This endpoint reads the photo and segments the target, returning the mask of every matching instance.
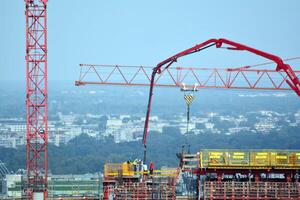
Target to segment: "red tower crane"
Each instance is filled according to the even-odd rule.
[[[47,80],[47,0],[25,0],[26,10],[25,9],[26,21],[26,99],[26,111],[27,115],[26,120],[26,165],[27,171],[26,194],[30,199],[41,198],[46,199],[47,195],[48,160],[48,106],[47,99],[48,101]]]
[[[298,77],[300,71],[294,70],[279,57],[226,39],[211,39],[181,52],[159,63],[155,68],[143,66],[98,65],[90,64],[80,64],[81,71],[79,79],[74,84],[78,86],[85,85],[108,85],[131,86],[150,86],[149,97],[145,122],[143,138],[144,152],[144,159],[146,162],[147,138],[153,92],[154,86],[165,87],[181,87],[184,82],[187,88],[195,87],[198,89],[207,89],[211,88],[230,89],[268,90],[294,90],[299,97],[300,93],[300,87]],[[178,58],[201,51],[212,46],[219,48],[223,48],[231,50],[244,50],[270,60],[270,62],[255,65],[236,68],[185,68],[181,67],[169,68]],[[272,64],[276,63],[276,69],[252,69],[255,67]],[[299,59],[299,56],[294,58],[287,59],[284,61]],[[221,47],[224,43],[228,47]]]

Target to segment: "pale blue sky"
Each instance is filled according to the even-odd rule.
[[[113,0],[109,1],[99,0],[49,0],[48,9],[49,81],[62,80],[73,82],[78,76],[79,70],[78,63],[145,65],[153,65],[179,51],[210,38],[224,37],[242,43],[276,54],[284,58],[300,55],[300,30],[299,26],[300,10],[300,0],[211,0],[207,1],[201,0],[184,1],[180,0],[153,0],[149,1],[133,0],[122,1]],[[25,77],[25,27],[24,0],[1,0],[0,9],[0,80],[24,81]],[[186,61],[185,65],[220,66],[250,64],[262,61],[256,57],[243,57],[238,54],[230,56],[220,50],[215,50],[199,55],[194,55]]]

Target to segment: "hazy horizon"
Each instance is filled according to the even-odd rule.
[[[162,60],[180,51],[211,38],[223,37],[238,42],[272,53],[284,58],[299,56],[300,28],[296,26],[300,17],[298,10],[300,6],[300,1],[294,0],[286,2],[278,0],[226,1],[199,1],[193,0],[188,3],[177,0],[173,1],[161,1],[141,2],[136,0],[128,2],[108,2],[92,0],[87,2],[79,1],[60,1],[58,5],[55,0],[48,0],[48,57],[49,81],[56,80],[64,80],[75,81],[79,75],[79,63],[134,65],[142,65],[153,66]],[[24,1],[3,0],[0,9],[0,23],[2,28],[0,34],[1,41],[0,52],[1,56],[0,63],[0,80],[25,80],[25,17],[24,12],[25,6]],[[259,57],[239,52],[234,52],[212,49],[181,60],[182,66],[196,66],[217,67],[238,66],[258,63],[264,61]],[[299,61],[295,67],[299,68]]]

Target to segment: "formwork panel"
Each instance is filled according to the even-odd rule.
[[[104,165],[104,173],[105,177],[109,177],[124,176],[134,176],[135,174],[134,170],[134,166],[131,164],[129,164],[125,162],[123,163],[108,163]]]
[[[199,165],[203,168],[253,168],[251,169],[262,168],[295,169],[300,169],[300,151],[274,150],[227,150],[209,149],[199,151],[200,158],[199,156]]]

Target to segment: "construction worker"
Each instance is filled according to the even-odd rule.
[[[138,172],[142,171],[142,162],[139,158],[137,161],[137,170]]]
[[[136,173],[137,169],[137,163],[138,165],[137,160],[136,158],[132,163],[134,167],[134,170]]]
[[[154,163],[152,162],[150,162],[149,171],[150,171],[150,175],[153,175],[154,169]]]
[[[147,175],[148,173],[147,165],[145,164],[142,165],[143,167],[142,171],[143,169],[143,175]]]

